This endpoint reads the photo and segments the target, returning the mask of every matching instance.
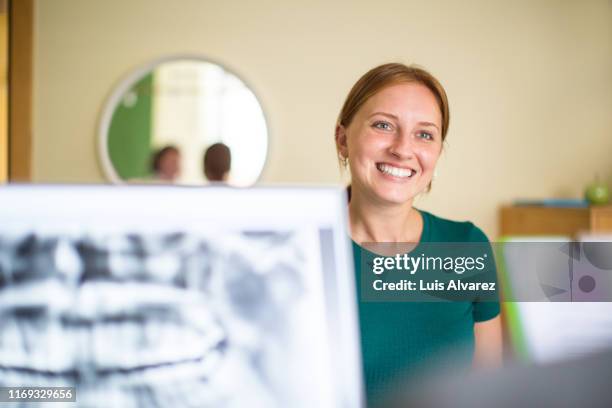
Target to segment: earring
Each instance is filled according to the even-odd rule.
[[[342,156],[344,155],[339,155],[339,159],[341,164],[343,167],[347,167],[348,165],[348,157]]]
[[[435,168],[433,173],[432,180],[435,180],[436,179],[438,175],[437,168]]]

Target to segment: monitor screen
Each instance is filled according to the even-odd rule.
[[[502,263],[499,268],[504,289],[504,307],[514,347],[519,356],[537,363],[550,363],[580,357],[612,348],[612,237],[595,238],[584,235],[577,242],[568,237],[510,237],[497,245],[501,252],[497,259]]]

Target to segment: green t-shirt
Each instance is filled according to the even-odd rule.
[[[444,302],[370,302],[364,301],[359,297],[359,314],[363,363],[368,404],[373,404],[387,397],[413,376],[425,373],[430,369],[466,369],[471,366],[474,350],[474,338],[473,329],[474,323],[491,319],[499,314],[499,302],[470,302],[466,301]],[[440,218],[424,211],[420,211],[423,219],[423,229],[420,242],[489,242],[484,233],[471,222],[456,222]],[[361,294],[360,281],[361,272],[360,267],[363,248],[353,241],[353,247],[358,293]]]

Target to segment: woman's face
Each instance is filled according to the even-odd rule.
[[[341,154],[349,159],[353,191],[361,193],[378,202],[389,204],[403,204],[409,202],[429,185],[442,148],[441,121],[441,113],[434,94],[424,85],[416,83],[403,83],[386,87],[370,98],[356,114],[347,129],[340,126],[337,130],[337,143]]]

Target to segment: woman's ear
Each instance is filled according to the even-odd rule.
[[[341,159],[348,159],[348,150],[346,130],[344,126],[340,124],[337,124],[335,132],[335,139],[337,150],[339,154]]]

